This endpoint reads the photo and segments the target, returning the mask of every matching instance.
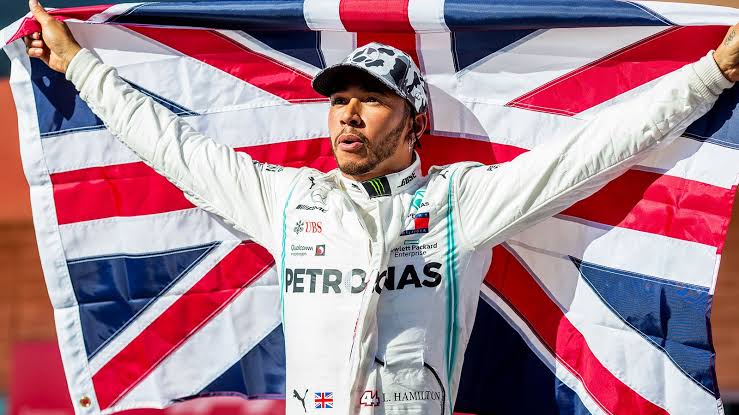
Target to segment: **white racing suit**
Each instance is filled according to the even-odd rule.
[[[83,49],[70,64],[67,73],[85,101],[115,135],[146,162],[180,188],[193,203],[221,217],[268,249],[275,258],[280,280],[287,366],[287,414],[326,413],[314,405],[320,401],[332,404],[334,414],[452,414],[465,349],[473,325],[482,280],[491,262],[491,246],[585,198],[644,158],[646,151],[681,134],[689,124],[709,110],[723,89],[730,87],[710,55],[669,75],[631,101],[613,106],[569,136],[548,142],[510,162],[492,166],[466,162],[433,168],[424,177],[418,158],[406,170],[365,182],[353,182],[336,170],[326,173],[308,168],[286,168],[253,162],[251,158],[201,135],[181,119],[130,86],[91,53]]]

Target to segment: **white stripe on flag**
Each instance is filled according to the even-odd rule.
[[[632,1],[632,3],[643,5],[675,24],[685,26],[708,25],[725,25],[730,26],[735,24],[739,19],[739,9],[731,7],[683,3],[656,1]]]
[[[327,137],[328,133],[326,118],[328,103],[323,103],[300,104],[300,111],[296,111],[292,105],[281,105],[266,107],[243,109],[184,118],[194,129],[220,143],[234,147],[254,146],[300,140]],[[42,139],[49,173],[57,173],[85,168],[141,161],[138,157],[125,146],[119,143],[107,130],[98,130],[75,132]]]
[[[460,83],[459,88],[448,92],[463,101],[489,103],[502,105],[531,91],[539,88],[544,84],[637,41],[664,30],[664,27],[612,27],[602,28],[555,29],[538,31],[462,70],[457,75]]]
[[[675,415],[686,415],[700,413],[716,413],[716,401],[713,396],[683,373],[668,356],[623,321],[610,309],[581,277],[577,268],[567,257],[557,253],[546,253],[517,245],[510,245],[511,252],[522,260],[547,291],[554,301],[560,305],[569,320],[585,338],[592,352],[611,373],[642,396]],[[623,348],[613,349],[613,343],[616,338]]]
[[[320,48],[324,58],[327,67],[341,62],[356,48],[357,42],[355,33],[325,31],[320,33]]]
[[[322,30],[331,31],[346,31],[340,19],[339,8],[340,0],[304,0],[303,7],[304,18],[309,28],[314,31]]]
[[[408,14],[409,20],[412,26],[417,33],[430,32],[450,32],[445,22],[444,8],[445,0],[408,0]]]
[[[225,30],[217,30],[217,32],[239,44],[261,55],[266,56],[275,61],[280,62],[307,74],[312,77],[316,75],[320,69],[299,59],[293,57],[270,47],[247,33],[243,31]]]
[[[739,163],[739,151],[711,143],[706,143],[684,137],[679,137],[670,145],[661,147],[652,151],[646,159],[639,163],[646,170],[655,171],[675,177],[680,177],[695,181],[700,182],[727,189],[731,189],[738,182],[735,173],[736,167]]]
[[[581,223],[573,218],[557,215],[523,231],[510,240],[510,245],[530,247],[535,246],[540,252],[561,255],[570,255],[582,260],[608,267],[650,276],[661,279],[710,288],[714,275],[714,265],[717,259],[715,247],[654,234],[623,228]]]
[[[113,5],[102,12],[94,15],[90,17],[87,21],[93,23],[103,23],[114,17],[119,16],[140,5],[145,3],[124,3],[122,4],[117,4]]]
[[[105,63],[115,67],[123,78],[140,86],[187,109],[200,113],[223,111],[239,108],[285,104],[285,100],[239,79],[221,70],[190,57],[147,37],[120,26],[110,25],[92,25],[79,23],[71,25],[75,34],[86,47],[92,49]],[[204,79],[208,79],[207,88],[182,88],[183,84],[196,85]],[[127,45],[126,51],[119,51],[121,43]]]
[[[69,260],[118,254],[144,254],[150,252],[160,252],[194,246],[216,241],[236,241],[249,240],[248,236],[237,231],[225,224],[214,215],[198,208],[194,208],[164,213],[129,217],[115,217],[91,221],[68,224],[60,226],[60,232],[67,259]]]
[[[0,29],[0,41],[2,41],[2,45],[5,45],[17,32],[20,27],[22,22],[28,15],[28,14],[24,17],[22,17],[4,28]]]

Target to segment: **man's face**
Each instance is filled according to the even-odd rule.
[[[332,147],[338,166],[343,173],[357,180],[364,180],[380,175],[388,174],[402,169],[410,157],[406,140],[411,129],[410,112],[404,99],[391,92],[386,93],[370,92],[358,86],[351,85],[331,95],[331,103],[328,118]]]

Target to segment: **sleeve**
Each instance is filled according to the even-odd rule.
[[[721,92],[734,84],[725,78],[712,57],[712,50],[706,57],[665,76],[647,91],[632,99],[609,108],[568,136],[543,144],[507,163],[493,166],[478,166],[462,168],[455,176],[454,185],[458,205],[457,214],[463,237],[472,247],[492,246],[502,242],[530,226],[567,208],[578,201],[591,195],[647,156],[648,150],[671,141],[682,134],[687,127],[711,108]]]
[[[298,170],[256,163],[246,154],[235,151],[228,146],[217,143],[194,130],[188,123],[131,86],[118,76],[115,69],[103,63],[88,50],[83,49],[71,61],[65,75],[75,86],[83,99],[97,116],[101,118],[110,132],[133,151],[146,163],[184,192],[185,196],[196,205],[221,217],[265,247],[272,247],[272,224],[280,197],[298,174]]]

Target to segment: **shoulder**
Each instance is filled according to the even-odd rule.
[[[427,178],[427,187],[429,194],[434,197],[446,200],[450,191],[455,187],[460,175],[472,168],[485,166],[477,162],[460,162],[451,164],[439,166],[434,166],[430,167]]]
[[[431,166],[428,173],[430,183],[434,181],[442,181],[447,182],[460,173],[476,167],[484,167],[484,164],[477,162],[466,161],[468,162],[460,162],[439,166]]]

